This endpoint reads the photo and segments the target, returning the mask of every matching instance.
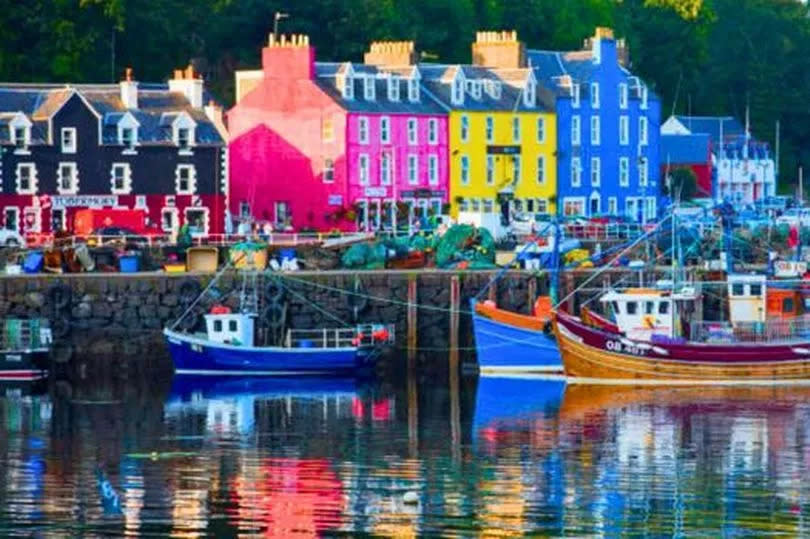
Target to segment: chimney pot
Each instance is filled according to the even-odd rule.
[[[127,67],[125,70],[125,80],[128,81],[132,81],[133,79],[133,71],[131,67]]]

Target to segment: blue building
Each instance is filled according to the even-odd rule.
[[[582,51],[527,51],[528,59],[544,89],[553,93],[556,104],[558,132],[558,207],[561,214],[570,216],[625,215],[643,223],[654,219],[664,204],[660,179],[659,149],[660,100],[641,80],[626,69],[627,50],[623,40],[615,40],[611,29],[597,28],[594,37],[587,39]]]

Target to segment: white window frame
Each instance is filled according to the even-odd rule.
[[[165,207],[161,208],[160,217],[160,228],[163,232],[170,233],[175,231],[179,229],[179,212],[178,207]],[[164,217],[167,215],[171,215],[170,219],[173,226],[169,228],[164,227]]]
[[[387,89],[388,97],[389,101],[398,102],[400,99],[400,77],[395,75],[389,75],[387,83]]]
[[[178,148],[178,153],[181,155],[193,155],[193,149],[196,145],[196,123],[185,111],[177,116],[172,124],[173,134],[173,142]],[[188,130],[188,146],[181,146],[180,135],[181,130]]]
[[[381,152],[379,162],[380,166],[379,167],[380,185],[384,185],[386,186],[391,185],[393,177],[393,157],[391,153],[387,151]]]
[[[382,116],[380,119],[380,144],[391,144],[391,122],[390,117],[386,116]]]
[[[428,144],[433,145],[437,145],[439,137],[438,132],[438,120],[434,118],[430,118],[428,121]]]
[[[625,115],[621,115],[619,118],[619,141],[620,145],[629,145],[629,116]]]
[[[429,185],[434,186],[439,185],[439,167],[438,156],[434,154],[430,154],[428,157],[428,181]]]
[[[410,102],[415,103],[420,102],[420,94],[419,79],[413,75],[412,77],[408,79],[408,98]]]
[[[580,100],[581,92],[579,83],[572,83],[572,108],[576,109],[580,107]]]
[[[342,98],[349,100],[354,100],[354,76],[350,73],[348,73],[343,76],[343,85],[341,90]]]
[[[361,144],[369,144],[369,118],[365,116],[360,116],[362,117],[358,117],[358,142]]]
[[[194,165],[186,164],[178,164],[175,169],[175,193],[179,195],[192,195],[196,193],[196,168]],[[183,170],[188,171],[188,189],[181,189],[181,175]]]
[[[131,167],[130,163],[112,163],[110,171],[110,179],[111,193],[114,194],[126,195],[131,193],[132,189]],[[116,169],[123,169],[123,186],[120,188],[116,188]]]
[[[489,186],[494,185],[495,181],[494,177],[495,175],[495,159],[493,155],[486,155],[486,184]]]
[[[591,157],[590,167],[591,187],[601,187],[601,159],[598,157]]]
[[[273,222],[277,227],[285,225],[287,221],[291,216],[291,212],[290,203],[287,201],[275,201],[273,204]],[[284,213],[284,219],[283,221],[279,219],[279,208],[282,204],[285,210]]]
[[[18,163],[16,167],[16,193],[22,195],[35,195],[38,191],[38,173],[35,163],[25,162],[27,163]],[[29,170],[29,185],[27,189],[23,189],[21,186],[22,176],[22,172],[23,168]]]
[[[646,86],[642,86],[641,93],[641,103],[640,108],[644,110],[648,109],[648,89]]]
[[[536,200],[536,204],[535,213],[548,214],[548,202],[546,199],[538,198]]]
[[[572,157],[571,162],[571,183],[572,187],[581,187],[582,170],[581,157]]]
[[[64,154],[75,154],[77,151],[77,129],[74,127],[64,127],[60,129],[60,138],[61,152]],[[69,137],[67,144],[65,139],[66,135]]]
[[[462,105],[464,101],[464,87],[465,85],[460,74],[457,73],[451,84],[451,103],[454,105]]]
[[[494,200],[493,200],[489,198],[486,198],[482,200],[482,212],[485,213],[494,213]]]
[[[79,189],[79,174],[76,162],[59,162],[57,169],[57,190],[60,195],[74,195],[78,193]],[[64,166],[72,169],[71,178],[71,184],[70,188],[63,188],[63,178],[62,174]]]
[[[625,83],[619,83],[619,105],[620,109],[628,109],[628,85]]]
[[[324,158],[323,167],[322,179],[323,183],[334,183],[335,179],[334,176],[335,170],[334,159],[330,158]]]
[[[537,170],[536,177],[538,185],[544,185],[546,180],[545,161],[545,156],[539,155],[537,158]]]
[[[358,154],[358,183],[361,185],[369,185],[370,177],[369,155],[365,153]]]
[[[364,77],[364,98],[368,101],[374,101],[376,98],[376,79],[373,75],[368,75]]]
[[[409,185],[418,185],[419,181],[419,158],[418,154],[412,154],[414,153],[408,155],[408,181]]]
[[[465,143],[469,141],[470,119],[468,115],[464,114],[460,118],[459,130],[461,142]]]
[[[469,205],[469,200],[465,198],[461,198],[458,203],[458,208],[460,212],[465,212],[469,211],[470,203]]]
[[[536,83],[531,79],[527,81],[526,86],[523,93],[524,105],[527,107],[532,107],[535,105],[536,97]]]
[[[22,222],[23,228],[23,233],[42,233],[42,208],[39,206],[28,206],[23,208],[23,218]],[[34,216],[33,223],[29,228],[27,224],[27,214],[31,214]]]
[[[609,215],[618,216],[618,200],[616,196],[608,197],[608,203],[607,212]]]
[[[495,122],[493,116],[486,116],[485,121],[485,134],[486,142],[490,143],[494,142],[495,136]]]
[[[639,146],[646,146],[648,143],[648,120],[646,116],[639,116]]]
[[[521,120],[520,116],[513,116],[511,124],[512,132],[512,136],[513,142],[518,143],[521,141]]]
[[[546,139],[545,134],[546,134],[545,125],[545,117],[539,116],[536,122],[536,128],[537,142],[541,144],[545,143]]]
[[[462,155],[460,158],[460,184],[464,186],[469,185],[470,177],[470,164],[468,155]]]
[[[586,201],[587,207],[587,214],[591,216],[596,216],[602,214],[601,194],[597,191],[593,191]],[[596,211],[592,211],[592,204],[593,200],[597,202],[597,206]]]
[[[590,85],[590,103],[592,109],[600,109],[600,97],[599,92],[600,90],[598,82],[592,82]]]
[[[204,216],[203,223],[204,221],[204,227],[202,232],[191,232],[192,237],[203,237],[208,235],[210,228],[210,208],[203,206],[189,206],[184,209],[183,213],[184,223],[188,224],[189,222],[188,214],[191,212],[202,212]],[[190,225],[188,229],[191,229]]]
[[[513,185],[517,186],[521,179],[522,173],[522,167],[521,156],[515,154],[512,158],[512,165]]]
[[[4,218],[3,227],[4,230],[11,230],[19,233],[20,227],[20,208],[16,206],[5,206],[3,209],[3,220]],[[15,216],[14,219],[14,227],[9,227],[9,223],[7,221],[7,213],[9,210],[13,211]]]
[[[17,113],[9,123],[9,139],[14,147],[14,154],[21,155],[29,155],[30,153],[29,147],[31,143],[31,130],[32,124],[28,117],[21,113]],[[19,143],[17,129],[22,129],[23,140],[21,146]]]
[[[563,215],[566,216],[570,215],[575,216],[582,216],[586,215],[586,197],[579,196],[575,197],[565,197],[563,200]],[[568,213],[566,211],[566,207],[570,205],[573,206],[580,206],[580,212]]]
[[[573,146],[579,146],[581,143],[581,117],[577,115],[571,116],[571,142]]]
[[[592,115],[590,119],[590,139],[591,145],[595,146],[599,146],[601,142],[601,121],[600,116],[596,115]]]
[[[619,157],[619,183],[620,187],[629,187],[630,168],[629,163],[629,157]]]
[[[408,145],[418,145],[418,122],[416,118],[410,117],[407,121],[407,127]]]

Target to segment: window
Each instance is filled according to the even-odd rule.
[[[14,127],[13,130],[14,140],[14,144],[17,149],[21,150],[27,148],[29,141],[29,129],[25,127]]]
[[[462,81],[460,76],[456,76],[452,84],[452,91],[451,100],[454,105],[459,105],[463,103],[464,95],[463,81]]]
[[[19,231],[19,209],[16,207],[5,207],[4,210],[4,229],[6,230]]]
[[[750,287],[750,295],[753,296],[761,296],[762,292],[762,286],[759,284],[751,284]]]
[[[591,185],[594,187],[599,187],[601,183],[601,162],[599,157],[592,157],[590,165],[591,167]]]
[[[234,332],[238,331],[238,325],[236,320],[229,320],[229,330],[230,332]]]
[[[783,298],[782,312],[786,314],[791,313],[793,313],[794,309],[794,303],[793,298]]]
[[[521,176],[521,160],[520,156],[513,156],[512,158],[513,172],[512,170],[513,180],[513,184],[517,184],[520,180]]]
[[[471,208],[473,212],[479,212],[481,211],[481,207],[480,200],[476,198],[472,198],[474,199],[471,199]]]
[[[416,118],[409,118],[407,122],[408,144],[411,145],[416,145],[418,142],[418,135],[417,128],[418,126]]]
[[[629,117],[624,115],[619,117],[619,141],[621,145],[629,145]]]
[[[429,119],[428,126],[428,143],[435,146],[438,142],[438,121],[433,118]]]
[[[621,314],[620,308],[620,304],[616,301],[612,301],[614,302],[611,302],[612,307],[615,314]]]
[[[223,327],[222,320],[214,320],[214,322],[213,326],[214,332],[222,332]]]
[[[66,230],[66,213],[65,209],[57,208],[59,209],[55,209],[51,208],[51,229],[53,232],[64,231]]]
[[[572,108],[579,108],[580,104],[580,85],[576,83],[572,85]]]
[[[360,144],[369,144],[369,122],[367,117],[359,117],[358,120],[358,136]]]
[[[283,226],[287,224],[291,217],[289,209],[289,206],[287,202],[274,202],[274,214],[275,224],[278,226]]]
[[[618,213],[617,198],[615,197],[609,197],[608,200],[608,210],[607,210],[609,215],[617,215]]]
[[[537,161],[537,183],[542,185],[545,181],[545,160],[543,156],[538,156]]]
[[[628,87],[626,83],[619,83],[619,105],[621,109],[626,109],[628,105]]]
[[[360,154],[358,157],[359,181],[360,185],[369,185],[369,156],[366,154]]]
[[[520,117],[512,117],[512,136],[513,142],[520,142]]]
[[[208,235],[208,226],[209,222],[208,215],[209,210],[206,208],[191,207],[185,209],[185,220],[190,232],[194,236]]]
[[[639,186],[648,186],[648,161],[646,157],[640,157],[639,160]]]
[[[670,305],[668,301],[663,301],[658,304],[658,314],[663,315],[667,315],[669,312],[669,305]]]
[[[411,102],[418,102],[420,99],[419,80],[414,77],[408,80],[408,97]]]
[[[544,199],[537,199],[536,204],[536,212],[538,213],[547,214],[548,212],[548,201]]]
[[[648,134],[647,132],[648,122],[646,117],[643,116],[639,118],[639,145],[648,145]]]
[[[414,154],[408,154],[408,183],[411,185],[418,185],[418,155]]]
[[[196,193],[196,168],[192,165],[178,165],[176,168],[176,193],[188,195]]]
[[[595,216],[601,214],[601,199],[599,193],[595,192],[591,194],[590,201],[590,205],[589,212],[591,216]]]
[[[493,213],[494,211],[494,203],[492,199],[484,199],[483,202],[483,208],[482,208],[484,213]]]
[[[31,163],[18,163],[16,169],[16,184],[17,194],[36,194],[37,190],[37,174],[35,165]]]
[[[116,194],[129,194],[131,191],[131,173],[130,164],[126,163],[118,163],[112,165],[111,174],[111,193]]]
[[[581,140],[580,131],[581,124],[579,116],[572,116],[571,121],[571,139],[572,145],[577,146],[579,145]]]
[[[390,143],[390,117],[382,117],[380,120],[380,142],[384,144]]]
[[[239,217],[245,219],[251,216],[250,204],[246,201],[241,201],[239,207]]]
[[[161,212],[161,227],[164,232],[171,232],[178,229],[177,208],[163,208]]]
[[[342,96],[346,99],[350,100],[354,98],[354,78],[350,75],[346,75],[343,79]]]
[[[462,142],[467,142],[469,138],[469,117],[466,115],[462,115],[460,121],[460,137]]]
[[[61,149],[62,153],[76,153],[77,149],[76,128],[61,128]]]
[[[60,194],[76,194],[78,191],[78,175],[77,168],[75,163],[60,163],[58,168],[57,189]]]
[[[486,181],[487,185],[494,185],[494,156],[490,155],[486,155]]]
[[[485,120],[485,129],[486,141],[491,144],[494,140],[494,118],[491,116],[487,116]]]
[[[655,313],[655,306],[654,302],[650,301],[646,301],[648,302],[645,302],[645,314],[650,315]]]
[[[637,314],[638,306],[636,302],[635,301],[631,301],[626,303],[627,310],[627,314],[632,315],[633,315]]]
[[[190,128],[181,127],[177,129],[177,144],[180,149],[186,149],[190,148],[191,140]]]
[[[563,207],[565,216],[578,216],[584,214],[584,199],[578,198],[574,198],[572,199],[564,199],[564,203]]]
[[[621,157],[619,160],[619,180],[620,186],[625,187],[629,187],[629,159],[626,157]]]
[[[323,118],[322,123],[322,142],[330,142],[334,141],[334,129],[333,122],[332,118]]]
[[[388,99],[391,101],[399,101],[400,95],[400,77],[392,75],[388,79]]]
[[[323,168],[323,183],[334,183],[334,160],[330,158],[325,158]]]
[[[596,146],[600,144],[600,116],[592,116],[590,124],[590,138],[591,144]]]
[[[364,77],[364,98],[369,101],[374,101],[376,96],[375,95],[375,77],[370,75]]]
[[[581,160],[578,156],[571,159],[571,181],[572,187],[581,187],[581,175],[582,171]]]
[[[130,150],[134,150],[136,142],[136,136],[135,129],[130,127],[121,128],[121,137],[120,142],[126,149]]]
[[[744,294],[744,288],[743,284],[739,283],[734,283],[732,286],[732,295],[735,296],[743,296]]]
[[[545,125],[543,117],[538,117],[537,120],[536,132],[537,136],[537,143],[545,143]]]
[[[648,107],[648,90],[646,86],[642,87],[641,95],[642,99],[641,100],[641,109],[647,109]]]
[[[432,186],[438,185],[438,157],[435,155],[430,155],[428,159],[428,176],[429,184]]]
[[[383,152],[380,157],[380,185],[390,185],[392,178],[392,171],[391,154],[387,152]]]
[[[462,198],[459,202],[459,211],[461,212],[465,212],[469,211],[469,201],[466,199]]]
[[[466,155],[462,155],[460,161],[460,183],[463,185],[469,185],[469,157]]]
[[[597,110],[600,106],[599,85],[596,81],[590,84],[590,93],[591,107]]]
[[[28,207],[24,208],[23,217],[23,225],[25,233],[37,233],[41,232],[41,209],[38,207]]]
[[[526,82],[526,86],[523,93],[524,103],[525,107],[531,107],[535,104],[536,96],[536,85],[533,79]]]

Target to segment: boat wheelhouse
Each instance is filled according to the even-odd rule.
[[[659,338],[673,339],[683,337],[684,328],[678,323],[694,311],[696,301],[700,299],[694,288],[688,287],[673,293],[671,282],[661,282],[659,288],[635,288],[622,291],[609,291],[600,298],[600,302],[607,305],[612,313],[619,331],[629,338],[649,342]]]

